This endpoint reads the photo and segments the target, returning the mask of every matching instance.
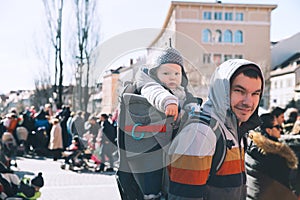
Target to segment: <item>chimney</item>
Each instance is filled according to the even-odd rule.
[[[133,59],[131,57],[130,62],[130,66],[133,65]]]

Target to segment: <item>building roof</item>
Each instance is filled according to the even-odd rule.
[[[286,62],[288,60],[285,58],[291,59],[295,54],[295,52],[300,52],[300,32],[288,38],[278,41],[277,44],[273,45],[271,49],[271,68],[272,70],[276,68]]]
[[[283,75],[293,73],[295,73],[295,69],[296,71],[299,65],[300,59],[300,52],[298,52],[296,53],[287,59],[279,65],[275,66],[273,70],[271,72],[271,77],[274,77]],[[297,61],[296,62],[296,63],[293,62]]]
[[[294,54],[280,64],[276,66],[274,66],[273,70],[274,68],[274,70],[278,68],[284,68],[288,66],[289,64],[290,66],[290,63],[295,61],[296,60],[300,58],[300,52],[298,52]]]

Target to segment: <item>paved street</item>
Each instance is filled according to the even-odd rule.
[[[63,170],[59,167],[63,162],[63,160],[54,161],[51,159],[36,159],[19,157],[17,161],[18,166],[17,173],[21,174],[25,174],[29,176],[36,174],[41,171],[43,174],[45,185],[41,190],[42,194],[40,200],[81,200],[85,199],[92,200],[97,200],[101,199],[106,200],[120,200],[114,173],[106,174],[108,173],[84,172],[78,173],[71,171],[67,170]]]

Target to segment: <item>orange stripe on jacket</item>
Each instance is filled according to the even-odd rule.
[[[233,148],[231,149],[227,149],[226,156],[225,160],[228,161],[240,159],[242,157],[243,160],[244,158],[244,151],[242,148],[241,153],[239,148]]]
[[[170,179],[171,181],[183,184],[196,185],[205,185],[208,178],[210,169],[204,170],[192,170],[182,169],[171,167],[169,167],[169,173]]]
[[[175,154],[171,156],[171,166],[175,168],[191,170],[205,170],[210,169],[212,160],[212,156],[193,156],[185,155]]]
[[[244,171],[245,171],[244,157],[244,153],[243,149],[241,152],[239,148],[234,148],[230,150],[227,150],[226,157],[224,161],[224,162],[219,170],[216,174],[219,175],[225,175],[238,174]]]

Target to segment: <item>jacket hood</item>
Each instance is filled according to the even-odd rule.
[[[203,107],[204,112],[210,114],[214,113],[219,119],[224,120],[225,125],[228,127],[237,127],[237,120],[235,115],[232,111],[230,105],[230,80],[234,73],[238,70],[244,66],[249,65],[254,66],[260,72],[262,79],[263,86],[262,90],[264,86],[264,79],[262,71],[258,65],[250,61],[243,59],[232,59],[223,63],[218,67],[216,69],[214,73],[211,78],[210,83],[208,99],[205,103]],[[254,128],[259,125],[258,107],[253,114],[249,119],[246,124],[248,124],[247,127],[240,127],[244,133],[249,130]]]
[[[151,77],[150,78],[149,71],[152,68],[148,65],[144,65],[142,66],[138,69],[138,70],[136,74],[135,80],[137,84],[137,87],[140,88],[146,84],[146,83],[151,82],[157,82],[157,80],[156,80]]]
[[[278,155],[286,160],[288,167],[292,169],[297,169],[298,164],[298,160],[296,155],[294,151],[287,145],[283,143],[276,141],[271,140],[261,134],[261,133],[253,131],[249,133],[249,137],[256,145],[261,151],[264,154],[274,154]]]

